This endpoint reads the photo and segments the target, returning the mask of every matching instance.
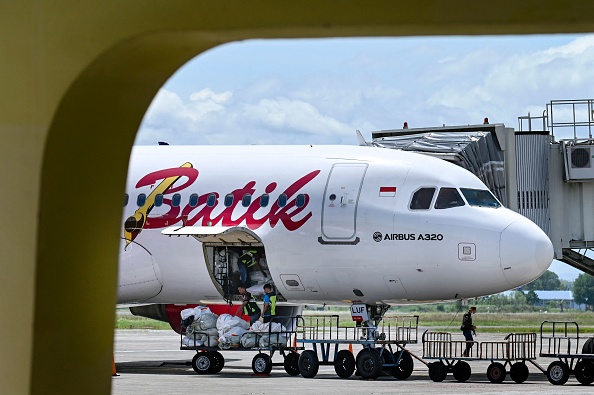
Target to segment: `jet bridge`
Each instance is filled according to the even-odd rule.
[[[594,249],[594,139],[592,135],[594,128],[594,99],[584,100],[563,100],[551,101],[541,115],[519,117],[519,127],[517,131],[502,124],[489,124],[486,118],[484,124],[427,128],[384,130],[372,133],[372,142],[367,145],[417,152],[447,160],[463,167],[477,175],[506,206],[530,219],[542,228],[553,242],[556,258],[594,276],[594,260],[586,255]]]

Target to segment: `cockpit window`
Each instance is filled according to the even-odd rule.
[[[426,210],[430,208],[433,197],[435,193],[436,188],[421,188],[414,193],[411,200],[410,207],[411,210]]]
[[[440,190],[436,200],[435,207],[437,209],[446,209],[465,205],[464,201],[460,195],[456,188],[440,188]]]
[[[496,208],[501,206],[501,205],[492,194],[489,190],[470,189],[466,188],[460,188],[461,191],[470,206],[491,207]]]

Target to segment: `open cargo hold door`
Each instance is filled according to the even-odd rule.
[[[264,245],[258,235],[246,227],[233,227],[215,226],[209,227],[197,226],[187,226],[183,227],[171,227],[163,230],[162,234],[169,236],[190,236],[202,243],[204,256],[208,271],[217,289],[227,302],[241,299],[237,289],[240,284],[245,284],[249,292],[256,296],[263,293],[263,284],[272,282],[265,255]]]

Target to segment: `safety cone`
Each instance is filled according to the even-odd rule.
[[[116,371],[115,359],[114,358],[113,353],[112,356],[112,376],[119,376]]]
[[[349,343],[348,350],[349,351],[350,351],[352,355],[353,353],[353,348],[352,343]]]

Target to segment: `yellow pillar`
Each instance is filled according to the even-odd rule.
[[[232,40],[274,37],[313,37],[391,35],[582,32],[594,30],[594,3],[553,0],[503,0],[486,4],[468,0],[453,1],[431,0],[406,1],[232,0],[221,2],[209,0],[105,0],[101,1],[79,0],[9,0],[0,2],[0,172],[2,183],[0,226],[0,316],[4,322],[0,342],[0,392],[4,394],[45,393],[108,393],[110,388],[117,252],[123,189],[130,147],[144,111],[161,85],[183,63],[208,48]]]

